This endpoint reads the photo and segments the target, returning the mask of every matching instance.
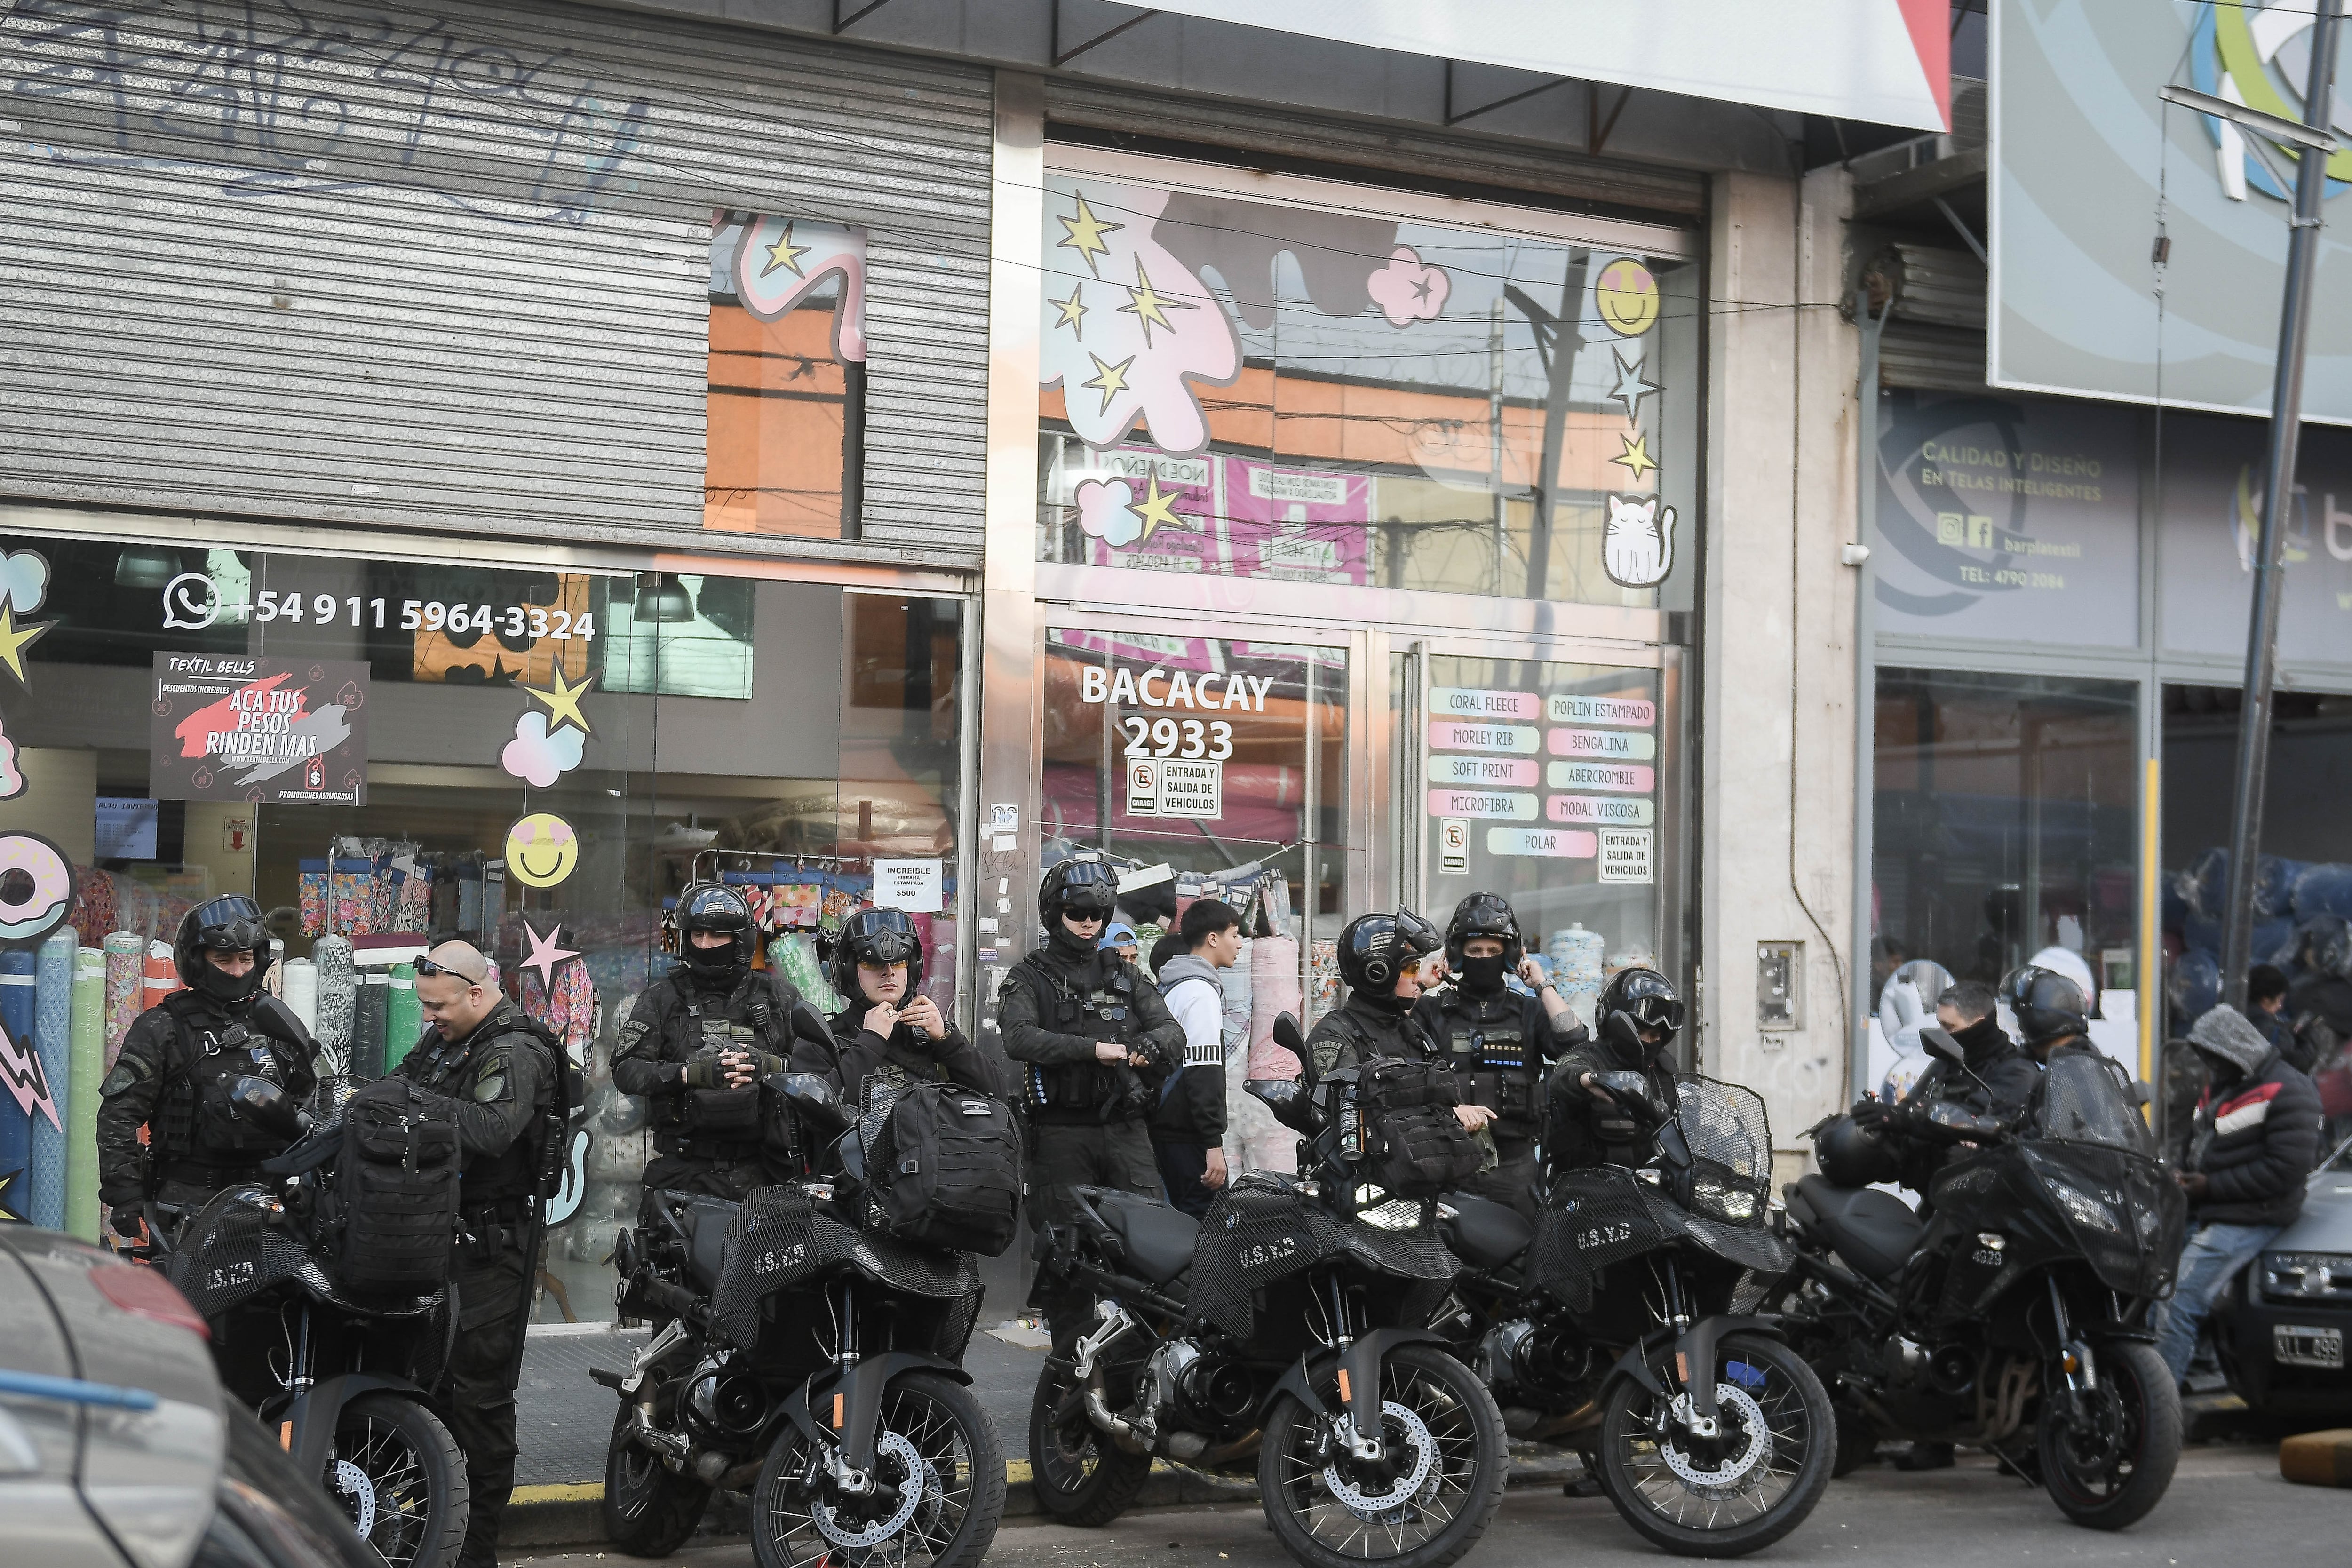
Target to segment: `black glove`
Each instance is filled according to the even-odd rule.
[[[117,1234],[128,1239],[135,1240],[142,1236],[144,1215],[143,1205],[136,1203],[112,1205],[109,1215],[111,1227]]]
[[[1864,1130],[1898,1128],[1912,1119],[1913,1108],[1906,1102],[1892,1103],[1866,1097],[1855,1104],[1851,1112],[1854,1123]]]
[[[687,1088],[700,1089],[720,1089],[731,1087],[727,1058],[736,1053],[714,1051],[699,1052],[690,1058],[683,1069],[681,1080]]]

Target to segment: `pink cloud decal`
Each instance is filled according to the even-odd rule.
[[[841,279],[840,297],[834,313],[834,353],[838,361],[862,363],[867,356],[863,315],[866,237],[860,230],[794,218],[763,215],[747,225],[738,244],[732,269],[736,290],[747,311],[761,321],[775,321],[791,311],[831,276]]]
[[[26,782],[19,766],[15,742],[4,733],[0,733],[0,800],[14,798],[26,791]]]
[[[1073,492],[1083,531],[1100,538],[1112,547],[1122,547],[1135,542],[1142,532],[1142,521],[1132,510],[1133,492],[1127,479],[1104,480],[1081,480]]]
[[[583,736],[568,725],[548,733],[545,714],[533,710],[518,720],[515,737],[501,752],[501,766],[506,772],[540,788],[551,788],[564,773],[581,764],[584,750]]]
[[[1395,248],[1387,266],[1371,273],[1367,280],[1367,289],[1391,325],[1402,330],[1418,321],[1434,320],[1441,314],[1450,292],[1450,276],[1441,268],[1423,264],[1414,249],[1401,245]]]

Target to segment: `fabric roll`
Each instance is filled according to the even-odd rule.
[[[1272,1030],[1275,1020],[1282,1012],[1298,1013],[1301,1001],[1298,942],[1289,936],[1268,936],[1254,940],[1250,955],[1252,999],[1248,1078],[1293,1079],[1301,1077],[1303,1068],[1295,1054],[1273,1042]]]
[[[393,965],[386,977],[386,1020],[384,1031],[384,1052],[386,1071],[397,1067],[417,1044],[422,1026],[421,1004],[415,993],[415,972],[412,963],[403,963]]]
[[[30,1158],[27,1199],[32,1224],[59,1231],[65,1225],[67,1145],[64,1119],[69,1106],[70,1038],[74,965],[79,942],[69,927],[45,939],[37,952],[35,1047],[48,1096],[47,1108],[37,1102],[30,1113]]]
[[[95,1121],[106,1064],[107,954],[100,948],[81,947],[77,950],[73,974],[67,1100],[67,1174],[64,1229],[86,1242],[97,1242],[100,1226]]]
[[[1297,1134],[1276,1121],[1270,1110],[1244,1087],[1246,1079],[1297,1078],[1301,1069],[1294,1054],[1271,1043],[1273,1020],[1283,1011],[1297,1011],[1301,996],[1297,942],[1287,935],[1253,938],[1239,969],[1246,964],[1247,1033],[1229,1053],[1226,1074],[1228,1163],[1235,1170],[1265,1170],[1295,1174],[1297,1167]],[[1228,995],[1243,988],[1228,986]]]
[[[350,1050],[351,1074],[364,1081],[382,1077],[385,1070],[385,1031],[388,994],[386,973],[383,968],[371,967],[357,973]]]
[[[184,988],[178,975],[171,944],[156,940],[149,943],[142,964],[142,1010],[158,1005],[171,994]]]
[[[793,932],[778,937],[768,950],[769,965],[782,974],[811,1005],[828,1016],[844,1009],[848,1005],[835,992],[817,958],[813,936],[805,932]]]
[[[312,961],[305,959],[289,960],[285,967],[283,999],[289,1009],[315,1038],[318,1029],[318,971]]]
[[[283,999],[286,956],[286,943],[281,938],[269,938],[270,962],[265,979],[265,990],[271,995]]]
[[[1224,1045],[1229,1054],[1238,1047],[1245,1047],[1249,1036],[1252,994],[1249,954],[1254,939],[1243,938],[1241,952],[1236,963],[1217,972],[1222,994],[1221,1032]]]
[[[125,1036],[143,1006],[143,940],[135,933],[119,931],[104,937],[101,946],[105,963],[104,1067],[110,1070],[121,1049]]]
[[[28,1215],[28,1170],[31,1155],[30,1115],[14,1094],[0,1087],[0,1213],[21,1217]],[[37,954],[30,950],[0,951],[0,1025],[16,1050],[32,1054],[37,1025]]]
[[[336,1074],[351,1070],[355,984],[352,943],[345,938],[331,934],[318,939],[311,954],[316,967],[316,1034]]]

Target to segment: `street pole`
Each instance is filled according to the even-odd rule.
[[[2228,898],[2224,920],[2222,980],[2228,1003],[2243,1011],[2251,954],[2253,886],[2258,860],[2273,703],[2276,635],[2284,581],[2281,551],[2296,466],[2308,319],[2321,229],[2326,151],[2306,145],[2299,155],[2273,394],[2235,779]],[[2321,0],[2314,26],[2303,122],[2324,136],[2330,120],[2341,0]]]
[[[1854,304],[1861,345],[1856,405],[1858,442],[1856,549],[1849,552],[1854,567],[1854,786],[1852,994],[1849,1100],[1878,1087],[1870,1080],[1870,1024],[1875,1010],[1873,963],[1874,817],[1874,572],[1870,554],[1877,540],[1876,506],[1879,469],[1880,350],[1883,329],[1893,302],[1874,314],[1867,287],[1857,287]]]

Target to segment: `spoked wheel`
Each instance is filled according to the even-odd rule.
[[[893,1382],[883,1396],[875,1464],[858,1491],[846,1490],[830,1472],[827,1454],[792,1426],[772,1449],[753,1492],[750,1533],[759,1568],[901,1568],[901,1564],[969,1568],[982,1559],[993,1540],[1004,1505],[1004,1463],[1001,1443],[989,1420],[966,1388],[933,1372],[911,1372]]]
[[[1122,1450],[1087,1418],[1071,1363],[1050,1357],[1040,1377],[1030,1415],[1029,1439],[1034,1489],[1041,1510],[1061,1522],[1092,1529],[1110,1522],[1131,1504],[1148,1479],[1152,1458]]]
[[[445,1568],[457,1561],[467,1525],[469,1492],[460,1448],[441,1421],[415,1400],[379,1392],[353,1397],[343,1408],[337,1422],[334,1450],[324,1478],[327,1491],[351,1519],[356,1532],[393,1568]]]
[[[2169,1486],[2182,1442],[2182,1416],[2168,1367],[2151,1345],[2128,1342],[2104,1347],[2097,1360],[2097,1386],[2087,1394],[2074,1394],[2072,1418],[2061,1414],[2059,1399],[2045,1392],[2036,1438],[2042,1482],[2053,1500],[2073,1521],[2094,1529],[2117,1530],[2136,1522],[2152,1510]],[[2064,1389],[2063,1374],[2047,1373],[2047,1388]]]
[[[1272,1529],[1289,1554],[1310,1568],[1349,1568],[1369,1563],[1404,1568],[1439,1568],[1462,1557],[1486,1531],[1500,1503],[1506,1479],[1507,1448],[1500,1412],[1486,1387],[1455,1358],[1426,1345],[1410,1344],[1393,1349],[1383,1361],[1381,1393],[1382,1458],[1361,1461],[1339,1446],[1329,1426],[1288,1394],[1277,1400],[1267,1417],[1257,1466],[1261,1493]],[[1336,1369],[1316,1392],[1329,1408],[1339,1408]]]
[[[689,1538],[706,1510],[711,1489],[696,1479],[672,1472],[656,1453],[629,1438],[635,1405],[625,1402],[618,1412],[608,1449],[602,1514],[608,1539],[620,1550],[633,1555],[656,1558],[667,1556]]]
[[[1782,1538],[1811,1512],[1827,1486],[1837,1455],[1838,1420],[1816,1374],[1791,1349],[1761,1335],[1734,1332],[1719,1340],[1715,1356],[1717,1410],[1713,1433],[1697,1431],[1685,1394],[1664,1400],[1629,1376],[1614,1384],[1605,1405],[1601,1441],[1601,1481],[1622,1515],[1639,1532],[1676,1555],[1738,1556]],[[1654,1369],[1669,1388],[1674,1386],[1672,1356]]]

